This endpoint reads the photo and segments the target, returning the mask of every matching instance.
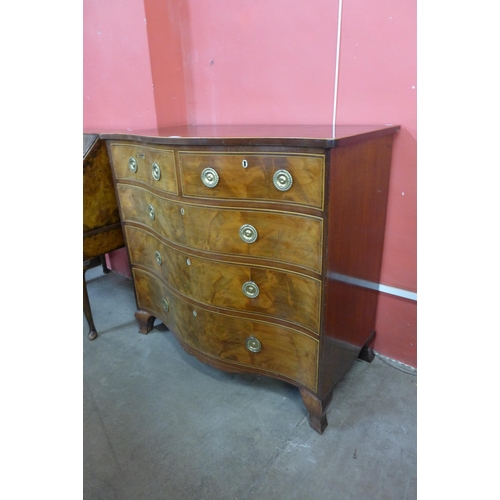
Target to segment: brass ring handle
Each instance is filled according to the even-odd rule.
[[[216,187],[219,181],[219,176],[217,172],[213,169],[211,168],[206,168],[202,171],[201,176],[202,181],[206,187],[212,188]]]
[[[276,188],[281,191],[288,191],[292,187],[293,181],[292,175],[286,170],[282,169],[276,171],[273,177],[273,183]]]
[[[159,181],[161,177],[161,170],[159,165],[155,162],[152,165],[152,174],[153,178],[157,181]]]
[[[134,157],[130,157],[128,161],[128,166],[130,170],[130,171],[134,173],[137,172],[137,162],[135,158]]]
[[[156,260],[159,265],[162,265],[162,259],[161,255],[159,251],[155,251],[155,256]]]
[[[169,304],[167,300],[168,299],[163,298],[162,301],[162,306],[165,312],[168,313],[169,309]]]
[[[249,298],[255,298],[259,295],[260,291],[259,288],[256,283],[252,281],[247,281],[249,282],[244,283],[242,287],[242,290],[245,296]]]
[[[154,207],[150,204],[149,206],[148,204],[148,210],[149,216],[151,220],[155,220],[155,211]]]
[[[257,353],[262,350],[262,345],[260,341],[256,338],[252,336],[250,336],[246,341],[246,348],[250,351],[256,353]]]
[[[245,242],[248,243],[252,243],[257,240],[258,234],[256,228],[249,224],[245,224],[243,225],[242,225],[239,231],[240,238]]]

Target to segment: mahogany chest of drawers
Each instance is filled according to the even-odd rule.
[[[154,132],[102,134],[107,144],[134,284],[140,333],[149,333],[156,317],[166,325],[187,352],[220,369],[273,376],[298,386],[309,414],[311,427],[321,434],[327,425],[326,410],[335,386],[373,337],[378,293],[359,284],[362,279],[378,284],[382,256],[393,137],[399,126],[338,126],[335,137],[327,127],[197,127],[158,130]]]

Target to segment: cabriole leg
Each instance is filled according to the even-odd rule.
[[[83,273],[83,307],[84,313],[89,327],[88,340],[94,340],[98,336],[93,320],[88,293],[87,290],[85,275],[87,268],[84,262]]]

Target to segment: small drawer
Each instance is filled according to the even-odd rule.
[[[275,211],[233,209],[184,204],[168,200],[140,187],[120,184],[117,188],[123,221],[139,223],[148,227],[168,240],[186,247],[212,253],[235,255],[263,259],[270,261],[294,264],[321,274],[322,266],[322,249],[323,219],[313,216]]]
[[[208,198],[257,200],[287,203],[323,209],[325,160],[323,155],[267,153],[231,153],[193,152],[179,151],[182,189],[184,195],[197,198]]]
[[[126,225],[125,230],[132,265],[139,265],[150,269],[165,280],[173,288],[185,296],[205,304],[231,310],[252,312],[275,318],[283,319],[306,328],[319,335],[321,296],[321,281],[299,274],[279,271],[265,267],[231,264],[198,257],[193,255],[175,250],[161,241],[153,234],[146,230]]]
[[[127,180],[136,181],[161,190],[171,194],[178,194],[177,181],[175,165],[175,158],[173,150],[161,148],[148,147],[141,144],[121,144],[111,143],[110,148],[115,174],[117,180]]]
[[[162,320],[172,332],[192,348],[203,354],[231,365],[241,366],[259,370],[264,373],[286,377],[316,391],[317,387],[318,357],[319,341],[290,328],[286,328],[266,322],[253,321],[225,314],[211,312],[201,306],[186,302],[170,291],[158,278],[143,270],[133,269],[133,273],[139,308],[150,312]]]

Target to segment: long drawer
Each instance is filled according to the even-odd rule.
[[[198,257],[188,253],[177,251],[161,241],[153,234],[146,230],[131,226],[125,227],[132,265],[140,265],[150,269],[163,278],[175,289],[183,295],[205,304],[223,308],[262,314],[298,324],[319,335],[320,324],[321,286],[320,280],[293,273],[287,273],[265,267],[232,264]]]
[[[117,188],[124,222],[135,222],[150,228],[172,242],[195,249],[224,254],[255,257],[278,262],[295,264],[307,269],[320,273],[322,268],[322,245],[323,221],[320,217],[267,210],[250,210],[185,204],[160,197],[141,187],[119,184]]]
[[[163,321],[165,325],[191,347],[208,356],[241,366],[254,368],[289,378],[315,391],[317,387],[318,353],[318,340],[289,328],[280,327],[266,322],[252,321],[225,314],[208,311],[200,305],[192,305],[171,292],[157,277],[145,271],[134,268],[133,272],[139,307],[150,312]]]
[[[324,201],[324,155],[303,154],[259,153],[219,153],[198,151],[194,152],[179,151],[179,155],[182,189],[184,196],[203,198],[262,200],[296,204],[322,209]]]

